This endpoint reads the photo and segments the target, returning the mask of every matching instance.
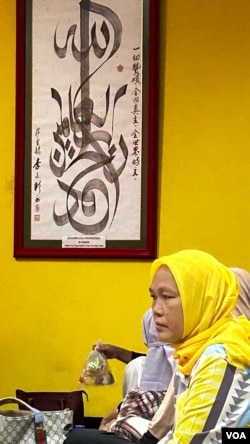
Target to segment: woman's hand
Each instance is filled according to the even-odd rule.
[[[107,359],[117,359],[127,364],[131,361],[132,357],[132,352],[124,348],[115,346],[115,345],[99,343],[99,344],[94,345],[93,348],[102,353],[106,356]]]

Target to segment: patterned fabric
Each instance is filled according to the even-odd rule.
[[[143,432],[140,431],[140,425],[141,423],[139,418],[142,418],[146,420],[151,420],[157,410],[163,399],[165,395],[166,391],[151,391],[135,390],[128,393],[121,405],[121,407],[117,418],[115,422],[112,426],[110,431],[111,431],[119,436],[134,442],[141,438]],[[138,429],[136,426],[134,420],[132,425],[129,419],[138,417]]]
[[[34,416],[32,413],[22,410],[17,411],[2,410],[0,413],[0,443],[7,444],[35,444],[35,427]],[[43,426],[46,432],[47,438],[47,444],[63,444],[67,434],[67,429],[72,428],[73,418],[73,411],[68,409],[60,411],[42,412],[44,421]],[[13,416],[13,412],[15,412],[15,416]]]
[[[176,400],[176,426],[164,438],[159,441],[159,444],[174,444],[178,443],[185,444],[217,444],[222,443],[221,427],[250,427],[250,368],[248,367],[242,370],[228,363],[225,348],[220,344],[208,347],[194,367],[190,376],[186,377],[178,372],[176,376],[176,382],[174,385]]]

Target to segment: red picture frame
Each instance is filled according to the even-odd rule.
[[[158,110],[159,84],[159,18],[160,0],[129,0],[124,6],[124,0],[83,1],[65,0],[16,0],[16,132],[15,165],[14,248],[14,258],[100,258],[149,259],[157,257]]]

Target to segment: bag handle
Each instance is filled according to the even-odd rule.
[[[6,397],[0,399],[0,406],[7,404],[14,403],[20,404],[26,407],[27,408],[34,414],[35,418],[35,423],[39,424],[43,423],[43,416],[41,411],[30,406],[30,405],[18,398],[12,397]]]

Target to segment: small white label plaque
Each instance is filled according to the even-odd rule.
[[[63,236],[62,239],[62,248],[105,248],[106,246],[106,241],[105,236],[82,236],[76,237],[78,236]]]

